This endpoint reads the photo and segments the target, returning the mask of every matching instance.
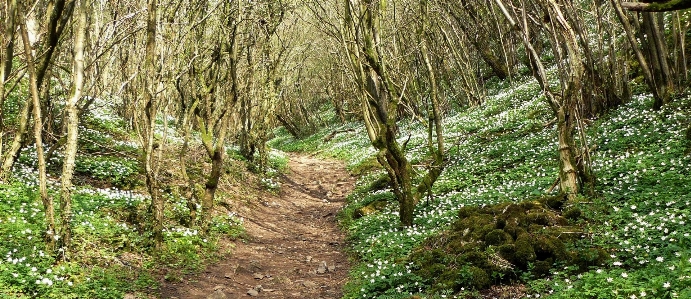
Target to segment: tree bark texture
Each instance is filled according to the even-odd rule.
[[[29,75],[29,87],[33,109],[34,131],[35,144],[38,162],[39,178],[39,193],[44,206],[46,227],[45,240],[49,251],[53,250],[55,242],[55,232],[54,209],[53,200],[48,196],[47,189],[46,163],[43,151],[42,134],[42,121],[40,101],[34,62],[33,51],[29,39],[25,18],[21,18],[19,23],[25,54],[27,65],[27,71]]]
[[[60,238],[63,249],[63,256],[68,254],[71,244],[71,239],[72,195],[72,182],[78,145],[79,119],[77,104],[83,93],[84,79],[84,55],[85,39],[87,24],[87,12],[89,4],[88,0],[78,0],[77,9],[78,14],[77,25],[74,38],[74,49],[72,83],[72,92],[66,104],[65,109],[67,116],[67,133],[61,180],[61,200],[60,204],[61,212],[61,221]]]

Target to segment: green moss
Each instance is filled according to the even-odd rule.
[[[562,193],[556,195],[544,197],[544,198],[540,200],[543,202],[549,207],[553,209],[561,209],[561,208],[567,200],[567,198],[566,194]]]
[[[528,200],[520,203],[519,204],[520,207],[525,210],[530,210],[540,208],[544,205],[538,201],[534,201]]]
[[[536,277],[542,278],[550,274],[550,270],[552,266],[552,262],[550,261],[536,261],[533,265],[531,273]]]
[[[390,177],[386,174],[382,174],[375,180],[367,186],[366,190],[369,191],[383,190],[389,187],[391,181]]]
[[[479,209],[478,207],[474,206],[463,206],[465,207],[461,207],[458,212],[458,217],[461,219],[465,218],[478,213]]]
[[[508,261],[513,264],[516,264],[516,260],[515,253],[516,249],[514,244],[505,244],[498,247],[498,252],[500,256]]]
[[[536,258],[535,250],[533,249],[531,237],[527,234],[520,234],[516,240],[515,245],[515,262],[521,266],[527,266],[531,262],[535,260]]]
[[[383,200],[378,200],[355,210],[353,214],[353,218],[356,219],[360,218],[364,216],[376,213],[382,210],[387,206],[388,202]]]
[[[471,266],[468,271],[470,273],[469,277],[473,280],[465,283],[468,287],[475,289],[483,289],[489,287],[490,283],[490,277],[486,271],[478,267]]]
[[[568,226],[568,220],[560,215],[554,208],[561,207],[564,195],[539,198],[518,203],[503,203],[491,206],[479,207],[464,207],[458,210],[459,219],[452,224],[450,230],[427,240],[422,247],[421,251],[409,257],[418,267],[417,275],[430,278],[429,284],[434,288],[433,293],[449,290],[458,291],[459,286],[469,289],[486,288],[492,281],[489,277],[499,277],[494,283],[510,282],[511,275],[494,275],[505,274],[508,268],[515,273],[530,273],[532,277],[543,277],[549,274],[555,262],[561,265],[575,263],[584,267],[600,261],[600,255],[597,251],[589,252],[582,256],[575,252],[567,251],[565,242],[573,242],[579,239],[580,227]],[[578,212],[569,212],[569,218]],[[447,270],[442,271],[440,265],[444,265]]]
[[[504,229],[506,226],[506,220],[502,218],[498,218],[495,223],[495,227],[498,229]]]
[[[547,214],[542,212],[531,212],[524,218],[526,222],[527,220],[527,224],[535,224],[543,226],[549,225],[549,220]]]
[[[569,208],[563,212],[563,216],[567,219],[574,221],[578,220],[582,216],[582,212],[579,208],[575,207],[571,207],[573,208]]]
[[[487,245],[499,246],[500,245],[504,244],[504,243],[512,241],[512,236],[500,229],[495,229],[486,234],[484,239]]]

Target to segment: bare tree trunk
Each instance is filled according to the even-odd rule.
[[[476,26],[476,24],[468,23],[469,19],[464,19],[452,10],[454,9],[450,7],[448,9],[449,14],[456,20],[456,23],[463,32],[468,38],[468,39],[482,59],[492,70],[494,74],[502,80],[506,79],[509,75],[508,66],[493,53],[491,47],[486,41],[487,36],[477,36],[472,33],[469,26]],[[475,13],[475,12],[470,5],[464,5],[463,9],[467,10],[469,14]]]
[[[25,18],[21,17],[19,24],[27,63],[27,69],[29,76],[29,87],[32,99],[33,107],[34,131],[35,144],[36,148],[39,174],[39,193],[45,209],[46,232],[45,239],[49,251],[53,250],[55,242],[55,228],[53,200],[48,196],[47,189],[46,163],[44,157],[42,139],[42,121],[39,94],[31,45],[29,39]]]
[[[212,149],[213,153],[211,158],[212,162],[212,168],[211,172],[208,176],[205,185],[204,197],[202,199],[203,223],[204,230],[207,232],[212,219],[212,215],[213,205],[220,178],[222,173],[225,151],[224,145],[225,137],[226,125],[224,122],[221,129],[223,131],[216,142],[217,142],[216,146]]]
[[[67,116],[67,135],[62,173],[61,178],[61,224],[60,237],[62,241],[63,257],[68,254],[71,244],[71,226],[70,222],[72,217],[71,196],[72,179],[75,165],[75,161],[77,150],[78,129],[79,119],[77,103],[81,97],[84,83],[84,55],[85,39],[87,24],[87,11],[89,4],[88,0],[78,0],[78,21],[74,39],[73,83],[71,96],[67,101],[65,109]]]
[[[11,0],[5,2],[5,21],[2,29],[3,31],[0,37],[0,157],[4,156],[2,149],[5,128],[4,125],[4,114],[5,90],[5,83],[12,69],[12,61],[14,54],[14,40],[15,18],[17,4],[17,0]]]

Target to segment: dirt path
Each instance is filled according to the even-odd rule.
[[[245,218],[245,226],[250,239],[245,242],[237,241],[230,256],[193,277],[185,277],[181,283],[167,283],[162,286],[162,298],[264,298],[339,298],[343,295],[341,290],[347,278],[349,266],[344,250],[344,234],[337,228],[336,215],[345,202],[345,197],[353,188],[354,180],[347,172],[342,163],[291,154],[289,165],[290,171],[282,180],[281,192],[278,196],[264,197],[261,203],[252,203],[249,208],[238,213]]]

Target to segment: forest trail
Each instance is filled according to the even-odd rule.
[[[164,282],[161,291],[161,298],[214,298],[342,298],[342,288],[348,278],[349,264],[345,250],[345,235],[338,227],[336,217],[353,187],[355,182],[341,162],[291,154],[288,173],[282,177],[280,195],[263,196],[260,202],[249,203],[250,207],[237,212],[243,219],[248,236],[247,241],[237,240],[227,257],[198,274],[183,277],[181,282],[174,283]]]

